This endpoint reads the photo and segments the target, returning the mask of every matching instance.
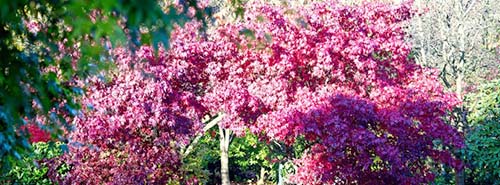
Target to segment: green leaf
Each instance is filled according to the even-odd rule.
[[[255,35],[254,31],[246,28],[245,28],[239,31],[240,36],[241,35],[245,35],[243,36],[249,37],[253,40],[256,38]]]

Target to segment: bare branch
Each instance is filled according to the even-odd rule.
[[[206,125],[204,127],[201,133],[198,133],[195,138],[186,148],[182,154],[182,156],[183,158],[189,155],[192,151],[194,147],[208,130],[212,128],[213,126],[217,125],[220,120],[224,117],[224,114],[222,113],[218,113],[205,122]]]

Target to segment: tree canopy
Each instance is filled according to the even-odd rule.
[[[434,177],[428,163],[444,163],[460,169],[462,164],[447,151],[436,148],[437,144],[458,148],[463,147],[463,140],[460,134],[445,121],[453,107],[461,102],[451,93],[445,92],[438,79],[436,71],[421,67],[409,56],[411,49],[401,25],[412,16],[411,2],[395,5],[372,3],[353,7],[324,2],[304,7],[292,8],[255,3],[247,5],[243,21],[221,25],[209,34],[198,34],[201,23],[190,23],[183,27],[175,27],[171,37],[169,50],[161,51],[156,58],[151,46],[143,46],[133,56],[118,47],[111,52],[118,70],[109,82],[95,79],[95,84],[84,97],[84,101],[92,104],[85,116],[75,122],[77,131],[71,133],[70,138],[83,145],[71,149],[65,157],[74,167],[67,178],[79,181],[94,180],[102,182],[154,182],[180,178],[182,171],[176,171],[180,160],[177,148],[185,147],[190,136],[202,129],[201,119],[206,115],[225,114],[219,124],[239,136],[249,130],[265,141],[276,141],[291,147],[301,137],[306,148],[299,158],[293,159],[296,170],[289,180],[296,183],[307,182],[316,184],[331,183],[367,183],[414,184],[431,182]],[[142,59],[147,63],[136,63]]]

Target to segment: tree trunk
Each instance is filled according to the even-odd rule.
[[[460,109],[459,115],[460,114],[461,114],[460,117],[462,131],[464,134],[465,135],[467,131],[467,125],[468,127],[467,118],[467,114],[465,106],[461,105],[463,106]],[[465,175],[466,177],[465,169],[465,165],[462,169],[458,170],[457,170],[455,178],[456,185],[465,185]],[[460,156],[463,154],[465,155],[465,152],[466,148],[463,148],[464,151],[459,154],[458,156],[462,159],[464,159],[464,164],[466,161],[465,157],[467,156]]]
[[[229,185],[230,183],[229,170],[229,161],[228,150],[232,134],[230,130],[222,128],[223,127],[219,126],[220,143],[220,147],[221,165],[221,184],[224,185]]]
[[[283,175],[282,172],[283,170],[283,166],[282,162],[280,162],[278,168],[278,185],[284,185]]]
[[[463,90],[463,83],[464,77],[462,76],[464,76],[463,74],[458,74],[456,81],[456,92],[455,92],[458,99],[463,100],[462,94]]]
[[[463,170],[459,170],[456,172],[455,179],[456,185],[465,185],[465,179],[464,170],[462,169]]]
[[[265,178],[266,172],[265,168],[261,166],[259,178],[257,182],[257,185],[264,185],[265,183]]]
[[[460,130],[465,134],[466,132],[467,120],[466,113],[467,115],[466,109],[464,105],[463,104],[460,108],[459,113],[459,118],[458,122],[457,127]],[[459,73],[456,80],[456,96],[462,101],[465,99],[461,96],[463,96],[464,80],[464,74]],[[456,185],[465,185],[465,169],[463,168],[461,169],[456,171],[455,177],[455,181]],[[459,153],[459,157],[463,159],[463,155],[462,157]],[[465,149],[466,148],[462,149],[465,150]]]

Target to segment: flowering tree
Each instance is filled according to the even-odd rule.
[[[201,129],[201,118],[205,109],[196,99],[202,90],[196,84],[201,83],[202,76],[196,76],[198,68],[193,68],[195,60],[188,61],[172,60],[165,62],[167,56],[162,49],[156,58],[152,47],[141,47],[134,56],[125,49],[116,49],[112,51],[117,67],[117,73],[107,81],[96,78],[92,80],[83,101],[84,105],[88,105],[85,115],[75,120],[75,131],[70,133],[70,152],[61,159],[73,168],[64,179],[63,183],[107,183],[134,184],[147,182],[152,183],[166,183],[172,181],[184,181],[180,167],[181,163],[179,149],[188,144],[190,138]],[[195,31],[186,34],[197,34],[197,29],[190,29]]]
[[[296,163],[297,167],[296,174],[290,178],[293,182],[342,183],[417,183],[428,182],[434,178],[425,162],[430,159],[460,168],[460,162],[454,159],[449,152],[433,148],[436,142],[455,147],[463,147],[463,142],[459,133],[442,120],[458,101],[453,95],[443,91],[434,71],[419,67],[409,57],[410,45],[405,41],[401,23],[411,17],[411,4],[406,3],[396,6],[377,4],[365,4],[358,7],[347,7],[332,3],[318,3],[301,9],[289,9],[281,7],[250,5],[245,14],[247,22],[222,26],[212,40],[213,47],[208,52],[213,52],[207,60],[209,79],[207,93],[204,97],[206,105],[211,111],[227,113],[220,123],[224,128],[228,128],[238,134],[247,128],[269,140],[281,141],[291,145],[298,136],[304,136],[311,144],[310,149]]]
[[[461,163],[452,157],[450,153],[434,147],[436,143],[456,147],[463,147],[461,135],[443,120],[453,106],[460,103],[452,94],[444,92],[433,70],[421,68],[409,57],[410,45],[405,41],[401,23],[411,17],[411,4],[406,3],[396,6],[380,4],[366,4],[356,7],[343,6],[333,3],[318,3],[296,9],[250,3],[245,14],[245,22],[221,25],[210,35],[197,35],[194,23],[173,32],[169,50],[154,57],[152,49],[144,46],[135,56],[118,49],[114,51],[119,72],[108,84],[97,80],[86,96],[86,102],[94,105],[92,113],[76,121],[77,130],[72,136],[73,141],[89,144],[89,147],[72,147],[68,160],[74,167],[67,178],[78,182],[93,179],[103,182],[141,183],[145,181],[157,183],[180,178],[178,148],[186,146],[191,136],[201,129],[201,116],[206,115],[221,115],[219,124],[223,184],[229,183],[227,168],[227,149],[232,137],[240,135],[249,130],[265,140],[281,142],[291,147],[298,137],[306,139],[307,149],[299,159],[294,160],[297,172],[288,180],[298,183],[364,183],[417,184],[431,181],[433,177],[428,162],[444,163],[459,168]],[[147,63],[133,62],[146,58]]]

